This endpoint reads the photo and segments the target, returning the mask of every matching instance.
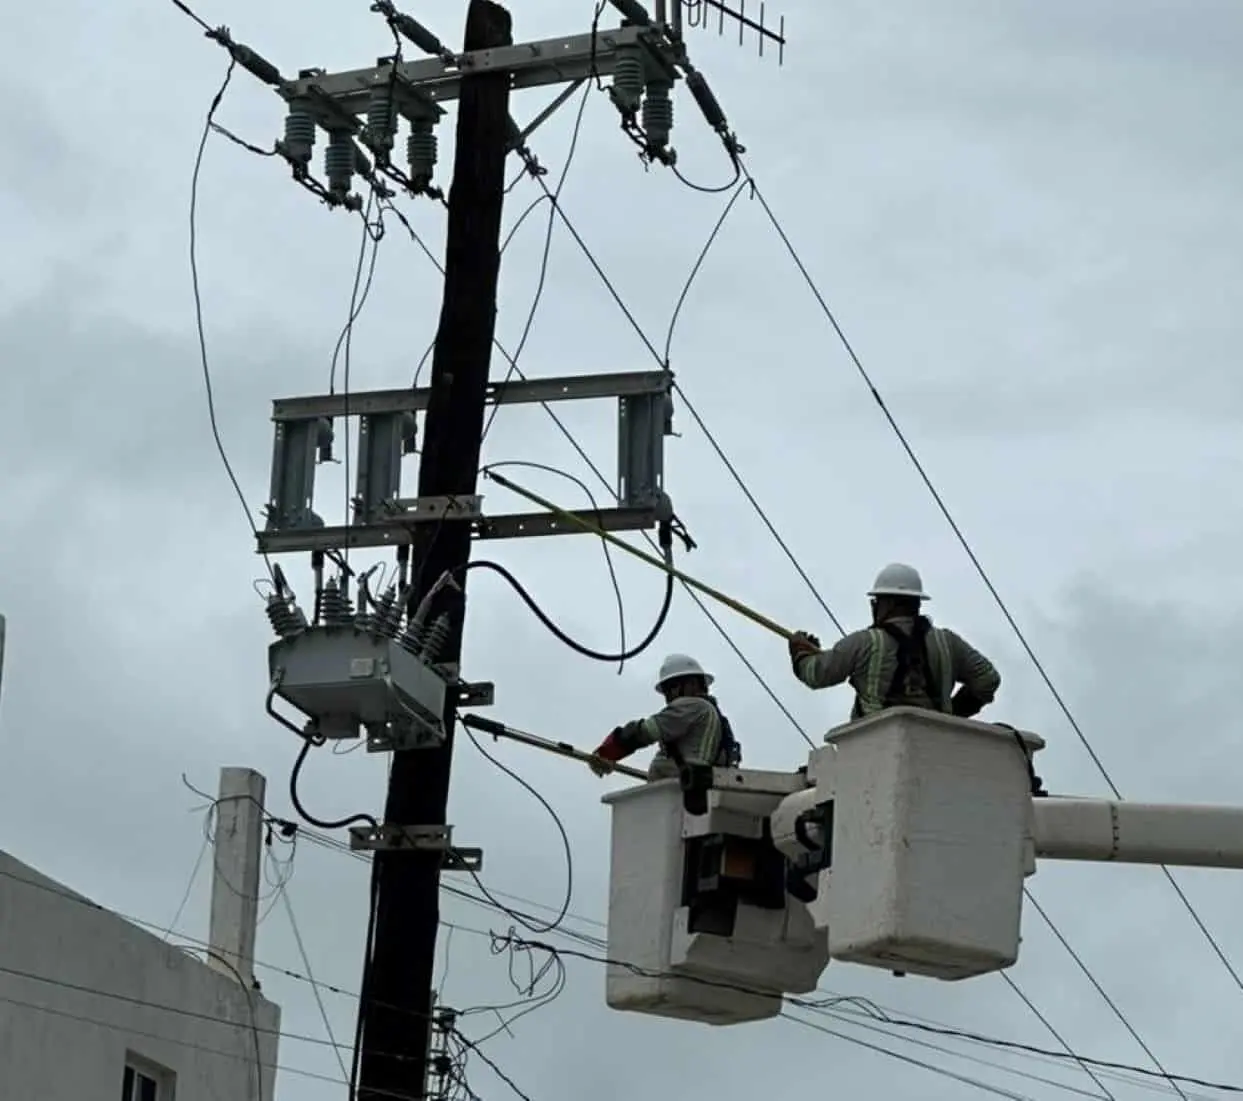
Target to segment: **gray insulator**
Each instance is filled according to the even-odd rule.
[[[433,177],[438,157],[438,140],[434,130],[434,124],[429,119],[418,119],[412,122],[411,132],[407,141],[407,156],[410,180],[419,185],[426,185]]]
[[[316,137],[316,121],[314,115],[302,107],[295,105],[290,110],[285,119],[284,130],[284,141],[285,151],[291,160],[305,167],[310,166]]]
[[[370,144],[374,150],[387,152],[392,149],[396,118],[394,108],[391,84],[387,81],[383,81],[373,86],[369,100],[367,118],[367,136]]]
[[[421,652],[425,641],[426,632],[424,624],[415,621],[408,624],[398,640],[400,645],[410,653],[418,657]]]
[[[450,619],[448,613],[441,613],[433,622],[429,630],[420,656],[428,663],[434,663],[439,659],[450,634],[451,628]]]
[[[353,140],[347,131],[337,131],[330,135],[329,144],[325,152],[325,174],[327,178],[329,192],[339,198],[343,198],[349,194],[353,179],[355,164]]]
[[[343,593],[334,579],[330,579],[325,585],[321,599],[321,613],[324,623],[329,626],[347,626],[353,621],[353,608],[347,594]]]
[[[267,599],[266,612],[270,623],[277,636],[284,639],[292,639],[301,634],[307,627],[306,618],[299,608],[282,596],[274,594]]]
[[[613,100],[621,110],[632,115],[638,112],[643,97],[645,78],[645,68],[642,53],[638,47],[622,47],[617,52],[612,87]]]
[[[642,125],[647,137],[649,149],[664,149],[668,144],[673,126],[673,105],[670,86],[663,83],[650,83],[647,88],[647,92],[642,105]]]
[[[394,586],[389,586],[380,599],[373,610],[372,623],[373,629],[376,633],[389,638],[397,638],[402,611],[397,602],[397,593]]]

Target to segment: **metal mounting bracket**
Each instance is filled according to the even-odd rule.
[[[486,707],[493,706],[495,701],[495,686],[493,682],[460,682],[455,686],[457,694],[457,706],[462,707]]]
[[[381,851],[436,852],[443,854],[443,871],[480,872],[483,866],[483,851],[478,847],[460,848],[452,846],[452,826],[406,826],[381,824],[375,827],[365,825],[349,827],[350,847],[352,851]]]
[[[673,60],[674,54],[658,30],[649,27],[625,26],[596,32],[520,43],[505,47],[460,53],[451,61],[438,57],[402,63],[396,67],[397,80],[436,105],[459,98],[463,73],[510,72],[513,91],[614,73],[619,50],[639,44],[658,58]],[[354,116],[366,111],[372,86],[393,79],[392,67],[388,63],[359,69],[303,77],[284,83],[279,92],[287,100],[324,95]],[[404,113],[412,108],[427,112],[422,104],[399,104]]]
[[[484,516],[481,495],[401,498],[401,459],[414,435],[417,414],[429,408],[431,389],[423,388],[286,398],[273,401],[275,440],[267,524],[256,540],[260,554],[400,546],[413,543],[418,524],[458,520],[469,521],[474,538],[491,539],[581,533],[584,529],[548,512]],[[607,531],[644,530],[657,524],[669,507],[663,488],[664,437],[672,434],[672,371],[650,371],[569,376],[490,383],[486,398],[489,405],[512,405],[613,398],[619,403],[618,507],[577,511],[578,517]],[[357,482],[351,524],[328,526],[312,509],[316,455],[323,459],[337,417],[360,417]]]

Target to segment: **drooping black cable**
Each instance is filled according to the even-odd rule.
[[[522,460],[507,460],[488,464],[490,469],[518,466],[556,474],[573,482],[584,492],[590,502],[596,518],[597,526],[602,527],[602,514],[594,494],[582,479],[568,472],[547,464]],[[600,542],[604,554],[617,607],[619,626],[619,644],[622,652],[626,651],[626,630],[624,600],[608,541],[602,538]],[[625,662],[618,662],[618,674],[624,669]]]
[[[667,367],[670,361],[672,342],[682,308],[706,258],[738,200],[749,185],[745,180],[734,189],[734,193],[721,211],[695,261],[682,287],[671,315],[664,346],[664,361]]]
[[[302,803],[298,793],[298,780],[307,756],[315,741],[310,737],[304,737],[302,746],[299,751],[290,775],[289,787],[291,802],[299,815],[307,822],[319,829],[328,831],[343,829],[357,823],[365,823],[378,830],[378,823],[373,816],[363,813],[356,814],[334,821],[322,820],[308,813]]]
[[[474,560],[465,564],[464,570],[481,569],[496,573],[506,581],[544,626],[565,645],[585,657],[608,664],[631,660],[647,650],[662,630],[671,608],[675,579],[672,573],[666,573],[666,587],[661,607],[654,625],[645,637],[636,645],[618,654],[604,653],[585,646],[565,633],[542,609],[523,585],[506,567],[489,560]]]
[[[542,805],[552,819],[561,839],[566,861],[566,885],[563,903],[558,910],[555,918],[551,922],[532,924],[517,912],[512,911],[494,899],[477,874],[472,873],[477,886],[487,899],[502,911],[511,916],[536,934],[555,932],[568,913],[572,902],[574,875],[573,855],[567,831],[558,814],[545,797],[531,784],[492,755],[481,745],[469,728],[462,724],[462,728],[471,742],[484,758],[520,785]]]
[[[683,184],[691,190],[705,194],[722,194],[729,191],[737,185],[741,178],[741,167],[736,164],[734,176],[728,183],[713,187],[697,184],[685,177],[675,164],[669,166],[676,178]]]

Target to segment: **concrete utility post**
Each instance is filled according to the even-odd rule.
[[[449,200],[443,301],[433,360],[418,485],[419,496],[473,495],[476,490],[495,318],[509,117],[509,75],[503,71],[463,76],[457,118],[455,161]],[[382,851],[376,853],[375,938],[362,1013],[361,1101],[420,1095],[424,1088],[439,915],[438,895],[443,853]],[[394,754],[385,810],[386,823],[430,827],[445,826],[457,700],[450,695],[444,713],[444,741],[434,748],[401,750]],[[458,571],[471,557],[471,530],[464,524],[422,529],[411,550],[419,581],[410,598],[410,615],[445,571]],[[470,0],[465,31],[466,51],[506,47],[513,43],[510,13],[490,0]],[[463,618],[455,607],[440,661],[458,663],[461,654]]]
[[[263,775],[251,769],[230,767],[221,770],[214,825],[215,830],[211,900],[208,962],[212,966],[249,987],[254,984],[254,964],[260,888],[266,781]]]

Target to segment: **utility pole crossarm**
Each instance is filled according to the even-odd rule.
[[[1243,807],[1155,804],[1081,798],[1048,797],[1033,800],[1034,823],[1033,830],[1037,857],[1048,859],[1243,869]]]

